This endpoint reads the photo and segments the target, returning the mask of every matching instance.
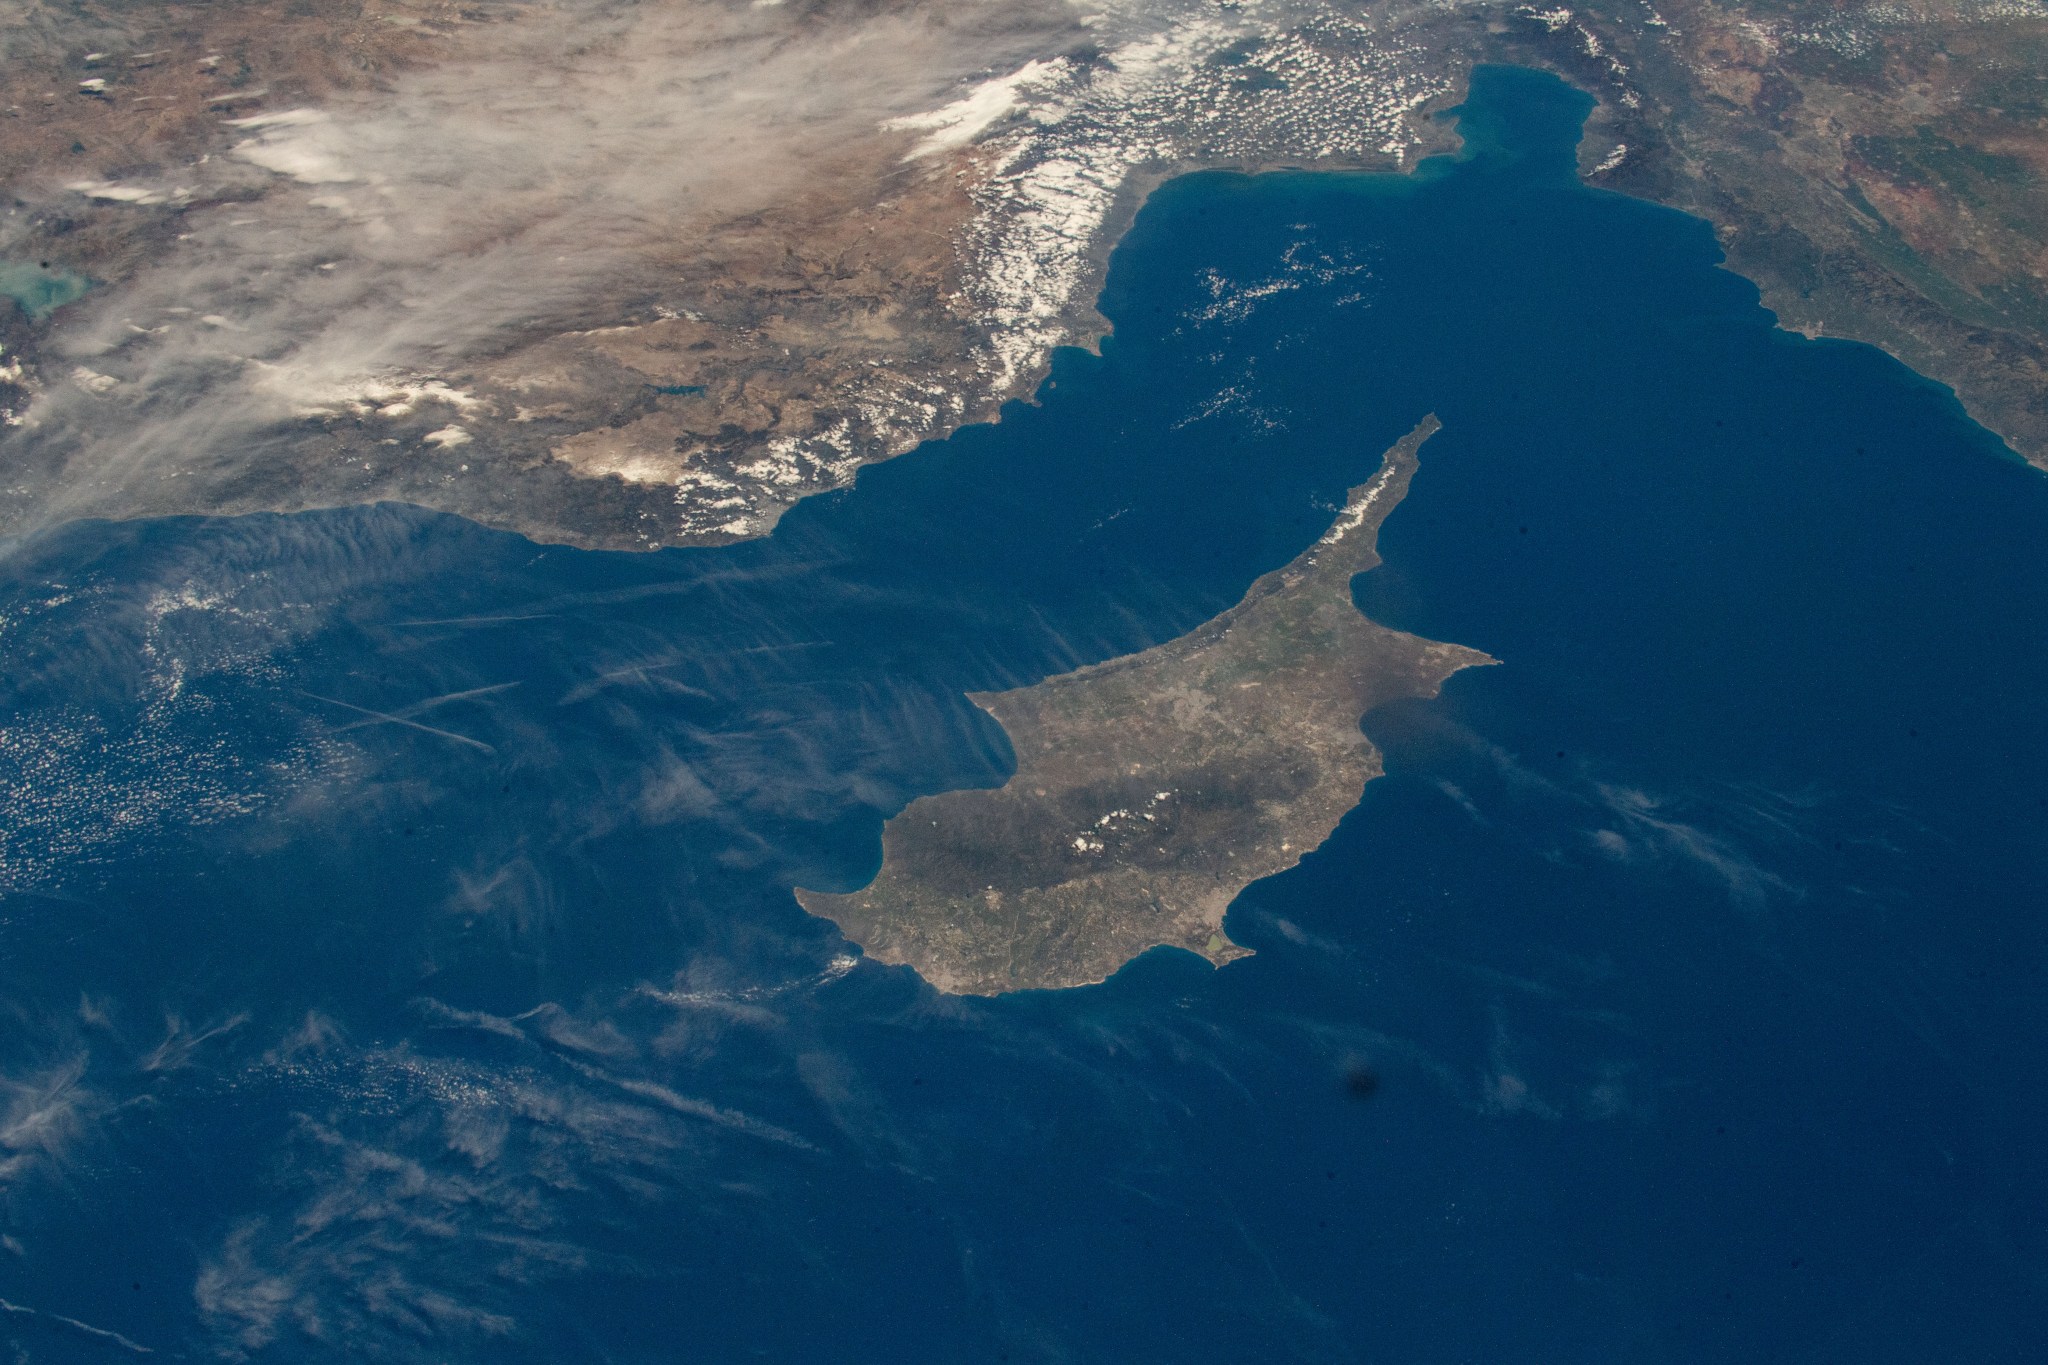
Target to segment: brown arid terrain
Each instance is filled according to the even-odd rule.
[[[958,233],[973,212],[960,166],[905,162],[920,133],[883,124],[936,104],[980,60],[1048,42],[1072,23],[1001,6],[984,29],[915,8],[678,5],[426,7],[344,3],[142,7],[93,15],[89,54],[75,20],[5,69],[4,167],[12,197],[0,253],[30,285],[82,277],[95,287],[61,314],[10,318],[7,456],[10,530],[72,515],[298,508],[396,497],[554,540],[627,547],[759,534],[796,495],[846,482],[860,459],[895,453],[963,418],[973,392],[975,321],[958,303]]]
[[[631,549],[762,535],[791,503],[1031,391],[1053,346],[1090,340],[1103,261],[1149,184],[1197,165],[1395,167],[1445,145],[1440,120],[1475,61],[1518,60],[1556,69],[1601,99],[1582,154],[1590,179],[1706,216],[1787,327],[1874,342],[1946,385],[2023,456],[2048,465],[2048,211],[2040,169],[2048,152],[2048,9],[2009,1],[1970,6],[1499,5],[1351,5],[1325,0],[927,3],[923,0],[537,0],[457,6],[356,0],[66,4],[8,0],[0,12],[0,292],[0,481],[0,535],[80,516],[226,513],[404,499],[554,542]]]
[[[1717,224],[1732,268],[1757,282],[1784,327],[1871,342],[1956,391],[1970,411],[2030,461],[2048,468],[2048,6],[2007,0],[1936,4],[1730,3],[1673,0],[1520,11],[1507,38],[1602,95],[1603,111],[1584,151],[1589,170],[1611,156],[1600,183],[1684,208]]]

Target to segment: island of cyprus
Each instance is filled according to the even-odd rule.
[[[955,791],[916,800],[884,827],[882,868],[870,886],[846,895],[799,890],[799,900],[883,963],[908,964],[936,988],[960,995],[1099,983],[1146,948],[1175,944],[1220,964],[1247,954],[1221,931],[1226,909],[1246,885],[1292,866],[1327,838],[1383,764],[1359,726],[1364,713],[1392,699],[1433,696],[1451,673],[1494,660],[1477,651],[1384,628],[1359,613],[1350,594],[1353,575],[1375,566],[1378,527],[1405,494],[1422,444],[1440,425],[1431,415],[1387,452],[1374,478],[1354,490],[1329,531],[1295,561],[1258,579],[1239,604],[1179,639],[1016,690],[971,697],[1001,723],[1014,745],[1018,771],[1001,789]]]

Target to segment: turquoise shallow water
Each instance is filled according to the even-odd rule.
[[[766,542],[640,557],[555,550],[408,508],[62,528],[12,552],[4,601],[8,896],[0,905],[0,1164],[5,1322],[36,1360],[128,1354],[59,1315],[167,1353],[437,1360],[2000,1361],[2039,1355],[2048,1241],[2036,1139],[2048,1114],[2044,961],[2048,490],[1939,390],[1870,349],[1779,334],[1698,221],[1577,185],[1570,152],[1587,101],[1546,76],[1496,68],[1474,80],[1466,156],[1406,176],[1194,175],[1156,194],[1112,263],[1102,355],[1062,351],[1038,402],[863,474],[856,489],[801,505]],[[882,819],[919,792],[1002,781],[1008,744],[963,692],[1015,684],[1181,633],[1308,544],[1384,447],[1431,410],[1444,422],[1357,595],[1375,617],[1503,660],[1365,721],[1390,769],[1319,853],[1241,896],[1228,928],[1258,955],[1222,970],[1161,950],[1097,989],[979,1001],[938,999],[907,973],[862,963],[786,891],[871,872]]]
[[[11,300],[33,319],[40,319],[83,296],[90,287],[89,281],[77,275],[39,263],[0,261],[0,296]]]

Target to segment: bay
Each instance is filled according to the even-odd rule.
[[[67,526],[11,548],[4,572],[6,899],[0,902],[3,1296],[34,1359],[122,1355],[58,1315],[169,1353],[405,1359],[1997,1361],[2039,1354],[2048,1238],[2035,1138],[2048,1114],[2044,982],[2048,489],[1942,391],[1872,349],[1780,333],[1699,221],[1580,185],[1572,153],[1589,101],[1545,74],[1484,68],[1461,117],[1467,152],[1402,175],[1196,174],[1159,190],[1113,258],[1100,354],[1062,350],[1035,402],[862,474],[856,488],[800,505],[769,539],[720,550],[613,556],[546,547],[411,508]],[[1375,619],[1503,660],[1364,720],[1390,769],[1316,855],[1240,897],[1227,928],[1257,955],[1221,970],[1165,949],[1082,991],[955,1001],[858,956],[786,890],[870,875],[883,819],[920,792],[1001,782],[1009,745],[962,693],[1017,685],[1185,632],[1311,541],[1386,446],[1431,410],[1444,422],[1357,598]]]

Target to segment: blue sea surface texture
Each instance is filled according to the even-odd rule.
[[[0,579],[0,1328],[22,1361],[192,1359],[401,1361],[1374,1362],[1978,1362],[2048,1360],[2048,486],[1936,387],[1872,348],[1781,333],[1701,221],[1579,184],[1573,150],[1590,101],[1546,74],[1485,68],[1461,114],[1466,151],[1403,175],[1193,174],[1156,193],[1113,258],[1101,354],[1062,350],[1037,398],[797,507],[767,540],[639,556],[556,549],[406,506],[61,527],[7,548]],[[1256,955],[1223,968],[1157,949],[1097,988],[981,999],[943,997],[800,911],[790,886],[858,887],[879,866],[881,823],[920,793],[1001,784],[1014,761],[1002,731],[963,694],[1018,685],[1183,634],[1314,540],[1389,445],[1431,411],[1443,421],[1356,597],[1374,619],[1502,660],[1362,719],[1389,768],[1320,851],[1237,899],[1227,931]]]

